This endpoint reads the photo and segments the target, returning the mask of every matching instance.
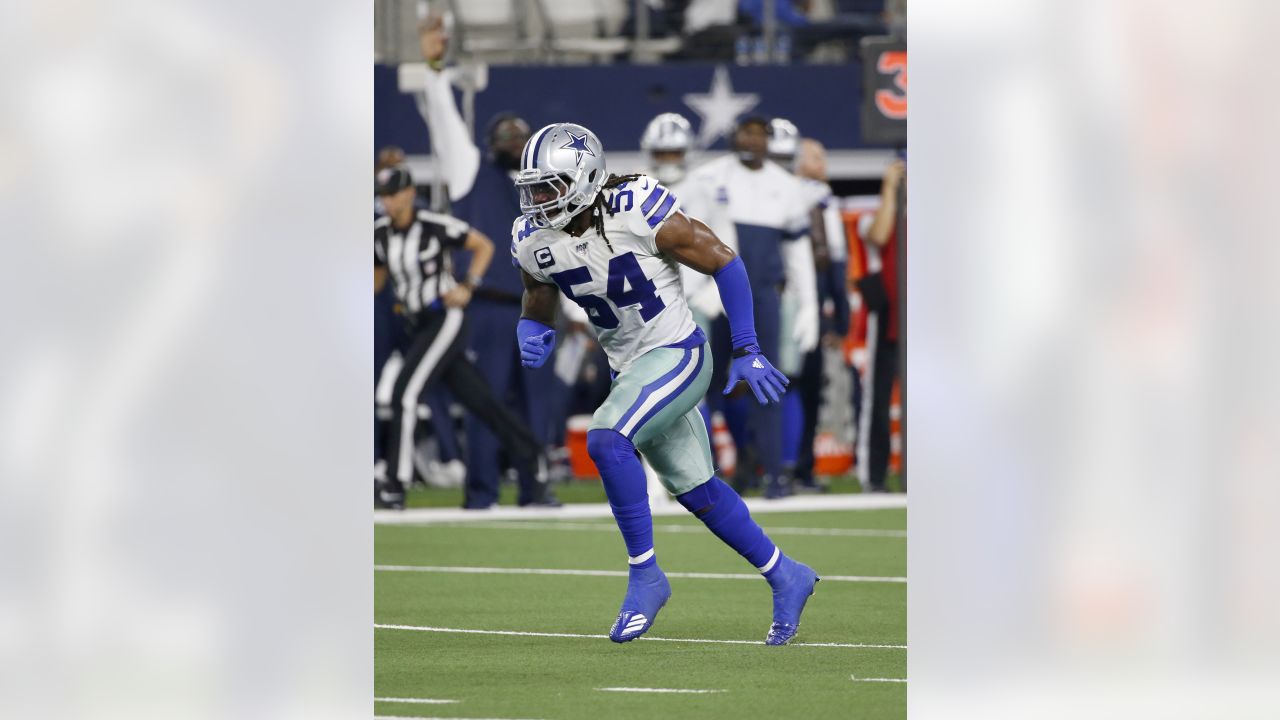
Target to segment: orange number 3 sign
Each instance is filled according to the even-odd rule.
[[[885,75],[893,75],[893,88],[877,90],[874,95],[876,107],[886,117],[897,120],[905,119],[907,115],[907,91],[908,87],[907,66],[907,53],[903,51],[888,51],[880,54],[877,64],[877,71]]]

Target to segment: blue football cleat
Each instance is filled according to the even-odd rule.
[[[801,614],[809,597],[814,593],[816,584],[820,579],[813,569],[786,556],[782,556],[779,560],[781,566],[767,578],[773,590],[773,621],[765,640],[766,645],[785,645],[795,636],[799,628]]]
[[[628,642],[645,634],[652,625],[658,613],[671,596],[670,585],[665,575],[656,563],[649,567],[641,569],[631,567],[629,573],[628,588],[619,613],[608,635],[612,641],[619,643]]]

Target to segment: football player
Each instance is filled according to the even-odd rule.
[[[705,221],[719,239],[740,254],[753,289],[754,313],[760,345],[768,356],[778,358],[783,346],[793,346],[802,353],[810,352],[818,343],[818,309],[812,250],[807,240],[810,220],[805,192],[799,180],[767,158],[770,122],[759,115],[741,119],[731,139],[734,152],[693,169],[683,183],[681,199],[689,215]],[[764,471],[765,498],[778,498],[790,492],[782,464],[782,417],[779,407],[754,405],[746,412],[748,424],[729,423],[738,451],[737,487],[748,487],[754,480],[755,463],[749,451],[754,451]],[[782,300],[784,287],[795,295],[797,307],[791,329],[785,332],[782,326]],[[723,343],[723,326],[719,327],[715,342]],[[754,439],[747,442],[747,424]]]
[[[800,615],[819,578],[811,568],[783,554],[754,521],[739,495],[715,475],[707,432],[696,407],[709,386],[711,362],[706,336],[694,322],[684,298],[679,270],[682,264],[714,278],[731,327],[734,349],[725,392],[744,382],[760,404],[778,403],[788,380],[763,355],[755,332],[751,286],[741,259],[704,224],[683,214],[675,196],[654,178],[642,175],[614,176],[607,173],[603,147],[592,131],[574,123],[555,123],[534,133],[525,147],[516,181],[523,215],[512,226],[512,261],[520,268],[525,289],[517,336],[523,365],[536,368],[546,362],[555,345],[554,314],[561,292],[585,310],[614,371],[610,392],[593,416],[588,432],[587,449],[602,476],[606,494],[628,551],[628,589],[609,635],[614,642],[628,642],[646,633],[671,594],[669,582],[657,563],[645,474],[638,454],[648,461],[677,500],[762,573],[773,590],[773,621],[764,641],[770,645],[785,645],[797,632]]]
[[[689,121],[679,114],[667,112],[657,116],[647,125],[640,142],[641,149],[649,154],[651,162],[651,176],[671,189],[679,189],[675,186],[684,178],[687,170],[687,157],[693,143],[693,133]]]

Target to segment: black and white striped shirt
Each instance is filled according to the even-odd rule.
[[[395,228],[389,216],[379,217],[375,222],[375,249],[374,262],[376,267],[386,267],[392,280],[395,294],[411,316],[430,308],[440,308],[440,297],[458,284],[453,274],[451,253],[453,249],[462,247],[470,230],[468,223],[449,216],[422,210],[415,210],[414,219],[407,228]]]

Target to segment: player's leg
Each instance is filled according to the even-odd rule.
[[[709,376],[705,345],[691,349],[657,348],[638,358],[628,370],[615,378],[608,397],[594,415],[588,433],[588,451],[601,474],[609,502],[627,549],[629,570],[628,589],[609,637],[616,642],[626,642],[642,635],[651,627],[657,613],[670,596],[670,586],[658,565],[653,542],[652,520],[649,509],[645,474],[633,440],[638,432],[652,425],[660,425],[671,412],[668,408],[679,401],[687,412],[705,394]]]
[[[709,530],[748,561],[765,577],[773,590],[773,609],[772,622],[765,641],[769,645],[785,645],[796,633],[804,606],[819,578],[813,570],[783,554],[751,516],[747,506],[735,491],[714,474],[709,442],[696,409],[691,409],[684,416],[657,428],[638,439],[641,452],[658,474],[664,485],[683,506],[703,522]]]
[[[404,489],[412,482],[413,464],[413,441],[417,418],[417,406],[422,392],[452,356],[461,350],[460,340],[465,318],[460,310],[450,310],[425,320],[423,326],[416,330],[393,388],[391,401],[392,413],[391,431],[388,435],[387,459],[389,464],[386,483],[379,493],[383,502],[395,506],[404,504]]]

